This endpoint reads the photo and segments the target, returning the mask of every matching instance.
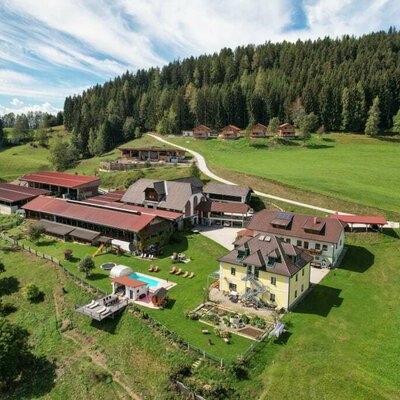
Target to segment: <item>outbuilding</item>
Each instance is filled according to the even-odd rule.
[[[113,294],[121,293],[121,295],[133,301],[140,299],[148,295],[148,290],[147,285],[145,282],[135,279],[131,278],[128,276],[117,277],[112,279]]]

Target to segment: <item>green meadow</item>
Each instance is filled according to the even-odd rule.
[[[197,140],[190,138],[167,138],[172,142],[200,152],[206,159],[212,169],[224,176],[238,179],[238,173],[249,176],[249,179],[255,178],[288,187],[285,193],[281,193],[279,186],[271,187],[270,194],[285,194],[290,198],[309,198],[311,192],[326,197],[323,204],[327,207],[335,205],[335,198],[349,203],[338,204],[350,209],[353,202],[390,213],[398,213],[400,209],[400,198],[399,194],[400,180],[399,162],[400,158],[400,137],[384,137],[374,138],[350,134],[326,134],[321,137],[314,136],[303,146],[303,141],[294,141],[286,145],[263,139],[252,142],[251,138],[244,138],[234,141],[224,141],[217,139],[205,140]],[[302,192],[290,194],[292,188]]]

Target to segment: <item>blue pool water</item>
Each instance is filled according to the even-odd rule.
[[[144,282],[151,288],[155,287],[159,285],[159,281],[150,277],[141,274],[135,273],[128,275],[133,279],[139,280]]]

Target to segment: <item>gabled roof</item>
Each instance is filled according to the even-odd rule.
[[[257,124],[253,126],[252,131],[253,132],[260,132],[258,131],[266,132],[267,130],[267,126],[264,125],[260,123],[257,123]]]
[[[293,127],[293,128],[295,127],[291,124],[286,122],[286,123],[281,124],[279,127],[279,128],[288,127]]]
[[[123,151],[144,151],[163,152],[176,152],[183,153],[186,151],[179,149],[175,148],[159,147],[155,146],[149,147],[140,147],[142,148],[136,147],[128,147],[121,146],[123,147],[119,147],[118,150]]]
[[[344,228],[342,224],[338,219],[332,218],[316,217],[307,215],[291,213],[292,214],[283,213],[270,210],[262,210],[254,215],[249,223],[248,228],[249,229],[268,234],[296,237],[307,240],[313,240],[330,243],[337,243]],[[276,225],[276,222],[282,219],[289,224]],[[279,218],[284,216],[283,214],[291,215],[291,219]],[[307,229],[307,228],[316,226],[314,230]],[[322,228],[317,232],[318,228],[322,226]]]
[[[34,188],[7,183],[0,183],[0,200],[3,201],[12,203],[20,201],[27,200],[34,198],[41,195],[47,195],[51,193],[46,190]]]
[[[83,221],[103,226],[111,227],[132,232],[139,232],[145,228],[158,217],[154,215],[136,214],[129,214],[115,210],[101,209],[87,205],[81,204],[78,202],[69,202],[63,199],[48,197],[39,197],[24,205],[22,208],[28,211],[39,212],[44,214],[55,215],[66,218]]]
[[[230,124],[228,125],[223,128],[222,128],[221,132],[224,133],[226,131],[230,131],[230,130],[238,132],[240,131],[240,128],[234,125]]]
[[[77,175],[60,172],[43,171],[25,175],[19,179],[28,182],[32,182],[75,189],[86,186],[90,184],[100,184],[100,180],[98,177],[90,176]]]
[[[299,271],[313,259],[313,257],[299,248],[284,242],[280,239],[274,236],[258,235],[252,238],[248,237],[243,237],[234,243],[235,249],[218,260],[224,262],[236,265],[252,265],[261,268],[266,271],[289,277],[294,275]],[[246,255],[240,259],[242,253]],[[296,260],[291,259],[295,256]]]
[[[204,185],[202,181],[198,178],[194,176],[187,176],[189,177],[185,177],[173,179],[173,181],[178,182],[190,183],[193,187],[199,188],[202,189]]]
[[[201,124],[193,128],[193,133],[200,132],[207,132],[207,133],[211,131],[211,127],[210,129],[208,126]]]
[[[207,194],[216,194],[232,196],[246,197],[252,190],[251,188],[234,185],[230,185],[221,183],[209,183],[204,187],[203,192]]]
[[[161,181],[142,178],[132,184],[121,199],[122,202],[139,205],[143,205],[146,203],[145,198],[145,190],[151,188],[157,188],[161,191],[161,187],[164,187],[164,193],[161,199],[157,204],[157,207],[182,212],[185,207],[187,202],[193,194],[202,192],[200,188],[192,186],[192,184],[187,182],[169,181]]]

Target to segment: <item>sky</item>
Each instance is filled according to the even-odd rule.
[[[329,36],[334,38],[346,34],[357,36],[379,30],[386,30],[400,22],[400,8],[397,0],[45,0],[0,0],[0,115],[9,112],[18,113],[39,110],[54,113],[62,109],[65,96],[76,94],[97,83],[102,83],[128,70],[133,71],[154,66],[162,66],[173,60],[219,51],[223,47],[235,47],[239,45],[261,44],[267,41],[278,42]]]

